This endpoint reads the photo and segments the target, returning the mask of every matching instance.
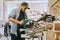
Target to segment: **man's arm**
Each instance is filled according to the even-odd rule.
[[[24,21],[23,20],[19,21],[11,17],[10,19],[9,17],[9,21],[10,21],[17,24],[23,25],[24,23]]]
[[[14,11],[13,9],[9,15],[8,20],[14,23],[22,25],[24,22],[23,20],[19,21],[15,19],[16,15],[16,10],[14,8]]]

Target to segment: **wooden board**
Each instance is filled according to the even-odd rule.
[[[55,23],[55,30],[60,30],[60,23]]]

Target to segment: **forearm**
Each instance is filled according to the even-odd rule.
[[[9,21],[14,22],[12,23],[20,24],[20,21],[16,20],[15,19],[11,17],[10,19],[9,17]]]

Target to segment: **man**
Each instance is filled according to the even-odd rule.
[[[24,23],[24,19],[28,18],[27,17],[26,12],[25,14],[26,9],[30,9],[28,7],[28,3],[24,2],[20,4],[22,5],[18,8],[20,9],[16,9],[12,10],[11,14],[9,16],[9,21],[11,21],[11,40],[26,40],[23,38],[21,38],[21,33],[25,34],[24,33],[26,32],[20,32],[19,29],[21,28],[25,28],[23,27]]]

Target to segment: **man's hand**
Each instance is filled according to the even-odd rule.
[[[20,22],[20,25],[23,25],[24,23],[24,21],[22,19]]]

